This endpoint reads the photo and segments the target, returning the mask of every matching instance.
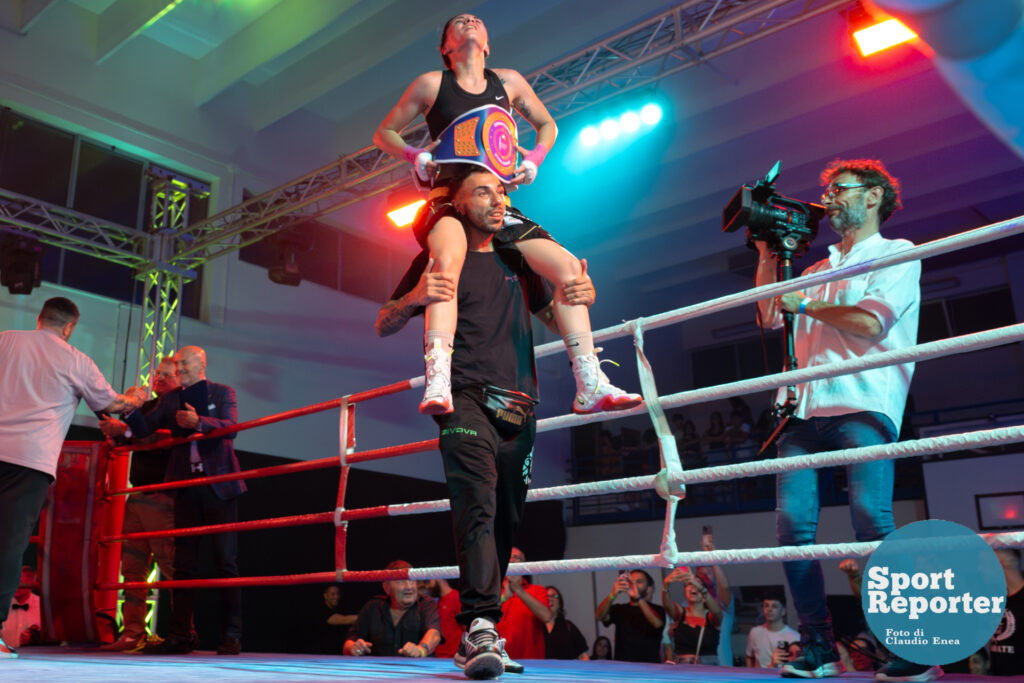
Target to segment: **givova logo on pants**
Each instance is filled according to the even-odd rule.
[[[455,435],[462,434],[472,436],[477,436],[478,432],[473,429],[461,427],[446,427],[441,430],[441,436]]]

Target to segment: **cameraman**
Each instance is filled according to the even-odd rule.
[[[916,344],[920,298],[920,262],[913,261],[758,302],[763,327],[780,328],[784,311],[796,314],[794,338],[796,356],[802,368],[856,358]],[[800,384],[796,409],[778,443],[779,457],[785,457],[896,442],[914,366],[910,362]],[[805,275],[867,262],[913,246],[909,241],[883,239],[879,227],[900,205],[898,183],[877,160],[834,161],[821,175],[829,224],[842,240],[829,248],[829,257],[807,268]],[[844,671],[835,644],[820,562],[804,560],[783,563],[801,631],[802,655],[782,667],[782,675],[802,677],[836,676]],[[894,471],[891,459],[848,466],[850,512],[857,541],[880,540],[893,530],[892,499]],[[778,475],[778,541],[783,545],[809,545],[815,543],[819,506],[817,471],[808,469]],[[760,255],[756,278],[757,286],[776,282],[777,259],[765,242],[756,242]],[[931,680],[942,671],[897,660],[890,671],[880,670],[878,680],[905,680],[903,667],[916,667],[914,680]]]

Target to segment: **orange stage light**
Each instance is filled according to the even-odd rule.
[[[388,212],[386,216],[393,222],[395,226],[400,228],[411,224],[417,212],[422,205],[425,204],[425,200],[421,199]]]
[[[890,19],[857,31],[853,35],[861,54],[865,57],[910,40],[917,37],[916,34],[896,19]]]

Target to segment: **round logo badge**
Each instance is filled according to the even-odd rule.
[[[918,664],[939,665],[964,659],[978,650],[991,638],[999,624],[1006,606],[1006,584],[1000,564],[992,548],[973,531],[959,524],[941,520],[927,520],[910,524],[891,533],[873,553],[864,571],[862,587],[862,605],[869,627],[879,642],[899,657]]]
[[[509,176],[515,168],[517,159],[516,138],[516,129],[514,121],[508,113],[502,109],[494,107],[488,114],[484,122],[482,134],[485,149],[488,159],[499,175]]]

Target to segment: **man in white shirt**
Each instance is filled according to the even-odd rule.
[[[765,598],[762,606],[765,622],[761,625],[755,626],[749,631],[746,652],[746,663],[747,667],[778,668],[789,660],[789,646],[800,639],[800,634],[785,623],[786,606],[781,598]]]
[[[802,367],[858,358],[916,344],[920,296],[920,262],[914,261],[793,292],[758,303],[764,326],[781,327],[783,310],[794,314],[795,355]],[[800,384],[796,410],[778,443],[780,458],[896,442],[914,366],[911,362]],[[877,160],[834,161],[822,174],[823,200],[831,228],[842,237],[840,242],[829,247],[829,256],[806,270],[805,275],[872,261],[913,246],[909,241],[883,239],[879,227],[900,205],[898,183]],[[839,675],[843,670],[835,644],[819,561],[794,561],[783,563],[799,620],[803,655],[780,669],[783,676],[818,678]],[[891,459],[847,466],[851,517],[857,541],[880,540],[893,530],[892,499],[894,471]],[[778,475],[778,535],[781,545],[807,545],[815,543],[819,504],[816,470],[808,469]],[[755,284],[761,285],[777,281],[777,261],[763,242],[757,242],[760,255]],[[877,680],[909,680],[889,677],[884,669]]]
[[[145,392],[135,386],[122,396],[112,389],[91,359],[67,343],[79,319],[78,309],[70,299],[56,297],[46,301],[38,317],[37,330],[0,332],[0,447],[0,628],[8,616],[12,598],[19,584],[23,554],[40,513],[50,484],[55,479],[61,446],[79,400],[83,397],[91,410],[118,413],[138,408],[145,399]],[[9,645],[0,640],[0,659],[17,657]]]

